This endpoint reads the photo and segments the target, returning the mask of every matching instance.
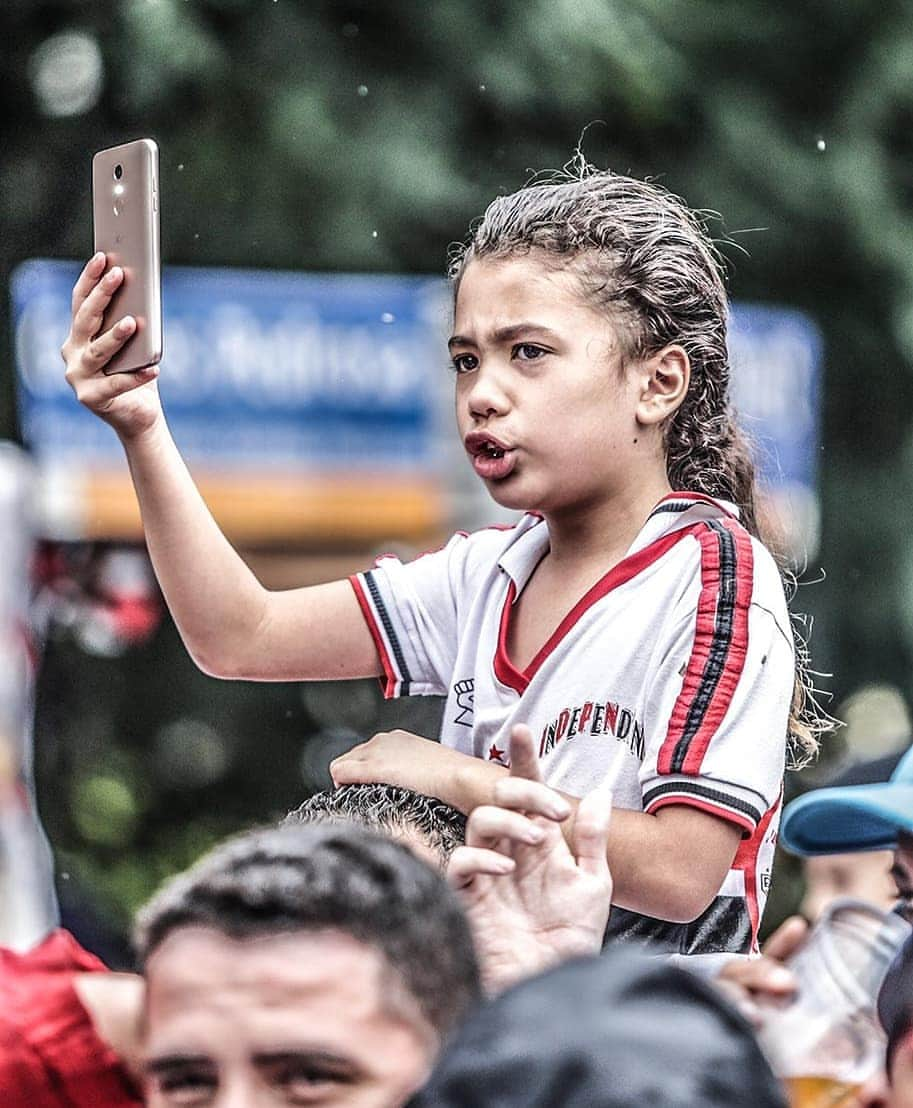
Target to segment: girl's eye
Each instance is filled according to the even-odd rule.
[[[523,343],[515,346],[512,352],[512,357],[517,358],[522,361],[528,361],[537,360],[548,352],[543,348],[532,343]]]
[[[457,374],[462,374],[471,372],[478,367],[478,360],[475,355],[469,354],[461,354],[453,357],[452,361],[452,365]]]

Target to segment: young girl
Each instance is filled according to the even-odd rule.
[[[152,369],[108,377],[101,369],[136,327],[129,317],[99,336],[102,313],[123,276],[97,254],[75,286],[73,325],[63,353],[77,398],[115,428],[126,450],[155,570],[184,642],[201,669],[225,678],[291,680],[383,676],[387,695],[446,695],[441,744],[399,731],[376,736],[332,764],[336,783],[385,781],[436,796],[465,812],[490,800],[503,773],[511,728],[522,723],[533,731],[546,782],[577,799],[611,777],[615,800],[608,851],[615,887],[614,931],[658,938],[670,949],[691,953],[755,951],[775,840],[796,665],[791,625],[778,568],[756,535],[752,467],[728,408],[727,300],[718,260],[696,216],[665,189],[622,176],[586,170],[579,176],[534,185],[491,203],[469,244],[453,262],[454,332],[449,343],[455,377],[457,423],[470,463],[499,505],[524,513],[515,526],[457,535],[441,550],[405,565],[390,555],[351,580],[283,592],[265,591],[226,541],[199,496],[167,430]]]

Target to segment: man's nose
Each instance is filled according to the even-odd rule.
[[[276,1101],[263,1081],[259,1081],[251,1074],[235,1074],[226,1077],[221,1084],[217,1098],[211,1108],[275,1108]]]

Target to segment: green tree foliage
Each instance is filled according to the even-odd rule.
[[[577,0],[328,2],[321,0],[7,0],[0,11],[4,109],[0,121],[0,275],[30,255],[85,257],[91,251],[89,161],[93,149],[142,134],[154,134],[162,149],[163,246],[166,262],[311,269],[442,272],[449,241],[460,238],[493,194],[517,188],[532,172],[561,167],[580,145],[592,162],[659,179],[699,207],[723,213],[714,225],[730,263],[734,297],[796,305],[815,316],[827,340],[821,478],[823,533],[819,562],[805,576],[825,581],[799,591],[797,606],[817,614],[813,656],[839,696],[869,679],[890,680],[909,692],[913,603],[909,462],[913,379],[913,138],[913,5],[903,0],[875,5],[854,0]],[[201,686],[177,651],[162,645],[154,663],[173,666],[159,702],[118,732],[125,780],[143,781],[152,720],[164,723],[169,699],[228,704],[239,743],[274,693]],[[36,53],[52,34],[83,31],[100,45],[104,86],[96,104],[77,114],[48,116],[35,90]],[[281,806],[271,776],[254,798],[233,806],[244,784],[170,812],[188,833],[175,858],[205,839],[215,812],[237,820]],[[162,803],[102,779],[80,785],[84,803],[109,803],[134,852],[148,846],[149,811]],[[56,829],[62,846],[104,868],[110,845],[92,839],[93,824],[66,819]],[[3,305],[3,428],[14,431],[8,319]],[[123,909],[140,894],[129,872],[111,894]],[[151,661],[142,673],[117,678],[141,688],[155,669]],[[298,719],[286,741],[296,751],[302,734]],[[103,742],[97,764],[112,760]]]

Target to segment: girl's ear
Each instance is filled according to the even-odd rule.
[[[690,360],[684,348],[672,343],[645,360],[637,370],[642,383],[642,388],[635,412],[638,423],[647,426],[661,424],[676,411],[684,399],[690,383]]]

